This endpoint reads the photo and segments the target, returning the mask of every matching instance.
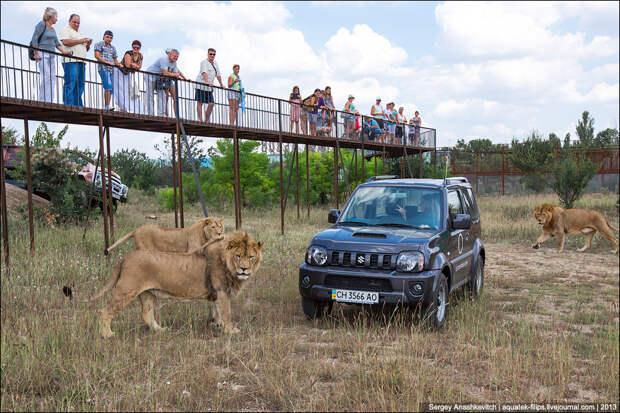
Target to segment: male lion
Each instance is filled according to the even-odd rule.
[[[223,219],[217,220],[211,217],[200,219],[190,227],[186,228],[172,228],[154,224],[144,225],[125,235],[103,252],[108,255],[111,250],[130,238],[134,238],[136,250],[147,250],[167,252],[188,252],[203,245],[209,240],[220,236],[224,231]]]
[[[216,323],[224,328],[224,332],[233,334],[240,331],[232,324],[231,313],[231,297],[239,293],[251,274],[255,274],[261,264],[263,243],[255,241],[247,232],[238,231],[210,241],[195,251],[188,253],[174,253],[140,250],[129,253],[121,260],[102,289],[90,298],[75,300],[79,302],[90,302],[102,296],[113,288],[112,296],[106,307],[102,308],[100,332],[103,337],[110,337],[114,334],[110,328],[111,321],[116,314],[137,297],[141,299],[143,320],[152,330],[162,330],[154,317],[154,312],[157,296],[184,300],[193,299],[203,299],[215,301],[216,313]],[[69,287],[64,287],[63,292],[71,298],[73,294]]]
[[[618,244],[611,230],[618,232],[618,229],[611,225],[604,215],[599,212],[593,210],[573,209],[567,209],[551,204],[545,203],[535,207],[534,216],[540,225],[542,226],[543,232],[532,246],[533,248],[538,249],[541,243],[548,239],[557,235],[559,238],[558,252],[562,252],[564,246],[565,234],[572,234],[580,232],[585,235],[586,241],[584,246],[577,251],[582,252],[591,246],[591,242],[593,237],[597,231],[610,241],[614,248],[613,253],[618,253]]]

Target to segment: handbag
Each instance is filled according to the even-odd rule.
[[[131,78],[130,93],[130,97],[133,99],[138,98],[142,95],[141,94],[140,88],[138,82],[137,82],[135,74],[132,74]]]
[[[36,60],[35,55],[35,49],[32,44],[32,42],[31,41],[30,46],[28,52],[30,61],[31,60],[34,61]],[[42,33],[40,35],[37,41],[37,44],[39,44],[43,35],[47,29],[47,26]]]

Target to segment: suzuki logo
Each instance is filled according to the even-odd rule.
[[[363,265],[365,260],[365,256],[363,255],[358,255],[356,260],[358,265]]]

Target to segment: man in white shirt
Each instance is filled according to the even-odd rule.
[[[200,70],[196,80],[195,100],[197,101],[197,109],[198,117],[201,122],[203,121],[202,112],[203,104],[207,103],[206,116],[205,121],[209,122],[211,114],[213,109],[214,103],[213,91],[212,87],[216,78],[219,80],[220,87],[224,88],[221,76],[221,72],[218,65],[215,61],[216,50],[213,48],[208,48],[208,58],[202,61],[200,65]]]
[[[381,138],[383,142],[387,131],[386,124],[384,124],[384,120],[388,120],[385,114],[385,110],[381,103],[381,98],[377,96],[376,100],[376,104],[372,106],[370,112],[371,116],[375,117],[380,129],[383,131]]]
[[[64,80],[63,95],[63,102],[67,105],[83,106],[82,96],[84,91],[85,83],[85,62],[80,60],[67,57],[63,57]],[[85,58],[92,42],[92,38],[87,38],[79,31],[80,23],[80,16],[76,14],[71,14],[69,20],[69,25],[62,29],[59,39],[67,51],[69,49],[74,57]]]

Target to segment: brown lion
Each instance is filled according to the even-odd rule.
[[[148,250],[166,252],[188,252],[198,248],[211,239],[221,236],[224,231],[223,219],[217,220],[211,217],[200,219],[190,227],[186,228],[172,228],[154,224],[144,225],[125,235],[104,251],[107,256],[111,250],[130,238],[134,238],[136,250]]]
[[[247,232],[238,231],[210,241],[195,251],[188,253],[171,253],[141,250],[133,251],[126,255],[115,268],[113,273],[101,290],[88,299],[75,299],[79,302],[90,302],[102,296],[113,289],[112,295],[106,307],[102,308],[101,317],[100,332],[103,337],[113,336],[110,326],[113,317],[138,296],[142,305],[142,318],[151,330],[162,330],[154,317],[157,296],[185,300],[204,299],[215,302],[215,322],[222,327],[226,333],[236,333],[240,331],[232,324],[231,309],[231,297],[239,293],[251,275],[255,274],[261,264],[263,243],[255,241]],[[69,287],[64,287],[63,292],[71,298],[73,294]]]
[[[538,249],[541,243],[552,237],[558,236],[559,239],[558,252],[562,252],[564,246],[565,234],[574,234],[579,232],[585,235],[586,241],[584,246],[577,251],[582,252],[591,246],[591,242],[593,237],[597,231],[610,241],[614,248],[613,253],[618,253],[618,244],[611,230],[618,232],[618,229],[612,226],[604,215],[599,212],[593,210],[573,209],[567,209],[551,204],[545,203],[536,207],[534,213],[534,217],[542,227],[543,232],[532,246],[533,248]]]

